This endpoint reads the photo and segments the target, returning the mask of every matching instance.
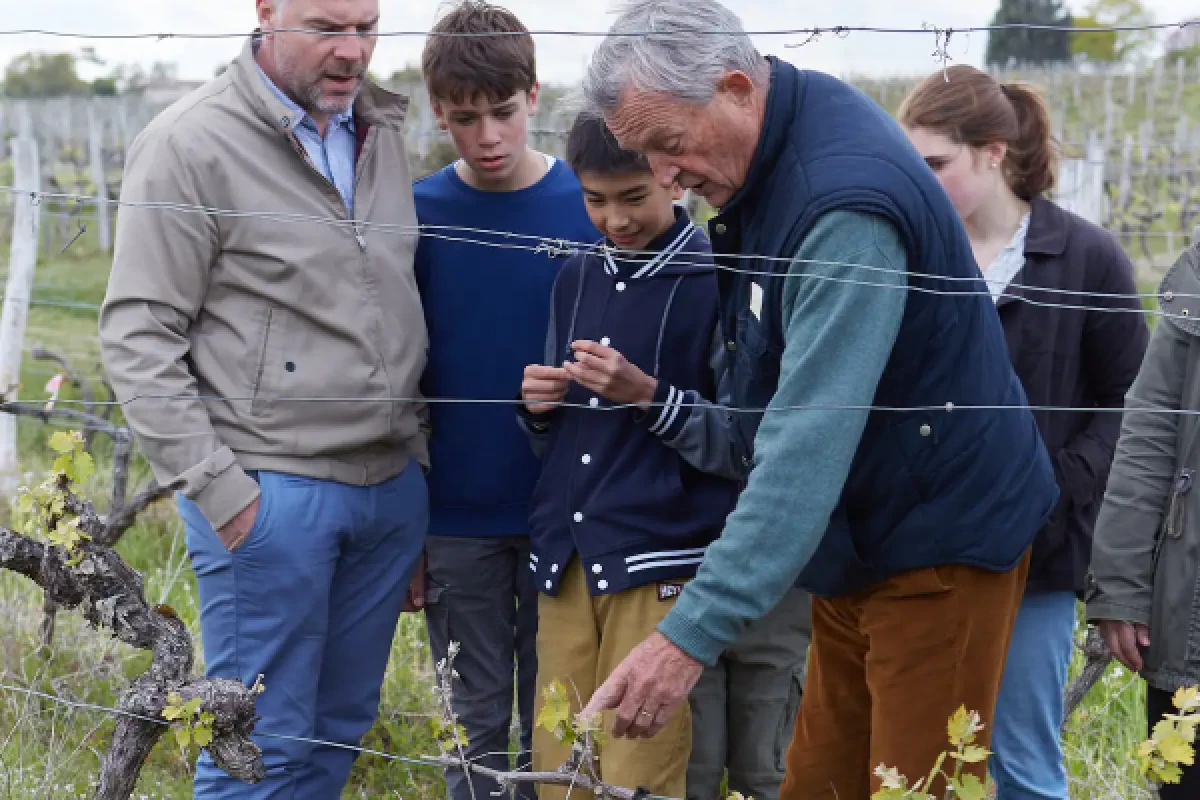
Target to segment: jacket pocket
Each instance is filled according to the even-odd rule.
[[[268,306],[263,317],[251,390],[251,414],[260,414],[265,410],[269,394],[272,376],[269,371],[271,347],[273,336],[273,329],[276,323],[276,313],[274,308]]]

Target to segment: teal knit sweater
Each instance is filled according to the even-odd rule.
[[[719,539],[709,546],[704,563],[658,628],[667,638],[699,661],[711,665],[748,625],[766,614],[787,592],[818,546],[841,493],[867,419],[879,379],[889,359],[903,315],[907,291],[906,251],[895,229],[881,217],[839,210],[821,217],[795,254],[782,297],[786,347],[781,360],[779,385],[756,435],[754,465],[746,486]],[[789,410],[796,406],[821,406],[817,409]],[[853,405],[854,410],[829,408]]]

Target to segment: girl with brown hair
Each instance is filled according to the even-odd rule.
[[[930,75],[905,99],[898,120],[941,183],[964,222],[976,261],[995,300],[1013,364],[1032,407],[1057,476],[1061,499],[1055,513],[1035,541],[1025,594],[1012,636],[995,714],[990,768],[1001,800],[1067,799],[1068,789],[1059,736],[1076,616],[1076,600],[1085,589],[1095,520],[1120,430],[1120,414],[1092,412],[1091,408],[1120,408],[1140,366],[1148,338],[1130,262],[1115,239],[1104,230],[1059,207],[1043,195],[1054,187],[1058,155],[1046,106],[1035,90],[1023,84],[1002,84],[978,69],[960,64]]]

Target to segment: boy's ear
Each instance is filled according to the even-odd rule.
[[[540,85],[536,80],[532,87],[527,93],[529,109],[529,116],[531,117],[536,116]]]
[[[438,128],[443,131],[447,130],[447,125],[443,108],[440,102],[436,98],[430,97],[430,106],[435,118]]]

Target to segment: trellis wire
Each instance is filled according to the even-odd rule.
[[[430,768],[442,769],[446,766],[444,760],[455,760],[459,762],[456,766],[470,770],[475,770],[474,759],[444,756],[442,761],[425,758],[402,756],[360,746],[306,737],[289,735],[256,730],[251,735],[265,738],[331,747],[377,757],[390,761]],[[164,719],[152,717],[108,706],[71,700],[45,692],[0,682],[0,690],[46,700],[73,709],[89,711],[134,719],[167,727],[176,727],[175,723]],[[644,794],[648,800],[683,800],[663,795]]]
[[[293,27],[263,28],[259,31],[195,33],[165,32],[119,33],[85,33],[39,28],[10,29],[0,30],[0,36],[42,36],[60,38],[97,40],[167,39],[208,39],[243,38],[254,33],[305,33],[324,37],[349,36],[369,38],[412,37],[426,37],[467,38],[528,35],[597,38],[623,38],[664,36],[660,31],[632,31],[618,32],[559,29],[539,29],[527,31],[437,32],[425,30],[398,30],[363,33],[356,31],[328,31]],[[1016,22],[962,27],[937,27],[928,24],[920,28],[856,25],[818,26],[744,31],[749,36],[816,36],[827,34],[842,36],[852,33],[927,34],[932,32],[962,34],[1009,30],[1084,32],[1116,32],[1181,30],[1200,25],[1198,20],[1182,20],[1178,22],[1104,26],[1078,26]],[[726,31],[713,30],[699,32],[718,36],[730,34]]]
[[[289,223],[315,223],[357,231],[370,231],[398,235],[413,235],[503,249],[516,249],[563,255],[585,252],[603,252],[604,245],[543,237],[506,231],[459,226],[402,225],[279,211],[246,211],[182,203],[145,201],[109,201],[114,205],[141,209],[203,214],[219,218],[264,219]],[[1000,296],[1043,307],[1110,313],[1134,313],[1182,320],[1192,318],[1187,314],[1178,315],[1156,309],[1095,306],[1049,302],[1011,293],[1009,289],[1043,294],[1114,299],[1156,299],[1159,293],[1110,293],[1040,287],[1010,282]],[[943,296],[992,296],[988,290],[952,291],[923,286],[897,285],[806,273],[789,274],[778,277],[802,278],[879,288],[911,291]],[[884,273],[896,272],[883,267],[845,262],[738,254],[737,259],[851,268]],[[80,201],[95,200],[92,196],[58,192],[34,192],[10,186],[0,186],[0,193],[32,196],[38,199],[71,199]],[[987,283],[983,277],[965,276],[943,276],[906,269],[907,276],[943,283]],[[536,241],[538,245],[491,241],[451,236],[437,231],[460,231],[509,239]],[[713,265],[717,270],[772,278],[776,273],[735,267],[718,261]],[[677,257],[674,263],[684,266],[709,266]],[[1200,295],[1178,292],[1177,298],[1200,299]],[[630,255],[646,255],[651,251],[622,251]]]

